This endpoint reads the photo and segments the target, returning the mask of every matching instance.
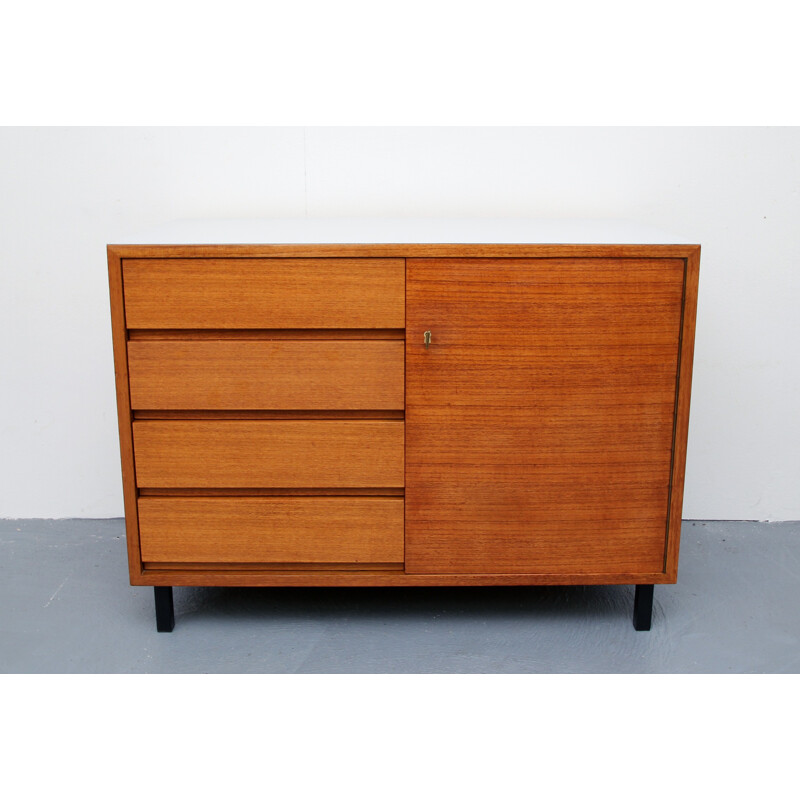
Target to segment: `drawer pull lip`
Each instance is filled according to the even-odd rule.
[[[426,349],[428,348],[431,343],[431,331],[429,330],[424,332],[424,345]]]

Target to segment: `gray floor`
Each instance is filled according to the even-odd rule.
[[[176,630],[170,635],[155,632],[152,589],[128,585],[123,520],[0,520],[0,673],[395,673],[709,673],[800,673],[800,523],[684,522],[679,583],[657,588],[652,632],[635,632],[630,622],[633,587],[558,587],[413,589],[175,589]]]

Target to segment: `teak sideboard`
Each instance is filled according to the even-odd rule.
[[[435,220],[393,236],[330,221],[265,222],[245,237],[241,227],[215,235],[211,224],[189,239],[159,237],[107,247],[130,582],[155,587],[157,630],[174,628],[172,586],[399,586],[578,584],[634,584],[634,627],[650,628],[654,584],[676,582],[677,574],[700,247],[630,234],[592,232],[548,237],[525,221],[445,224],[437,236]]]

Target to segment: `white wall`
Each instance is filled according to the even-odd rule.
[[[799,519],[800,508],[800,129],[796,128],[295,128],[178,129],[174,128],[4,128],[0,136],[0,517],[118,516],[123,514],[104,245],[142,227],[186,217],[325,216],[489,216],[598,217],[632,219],[681,234],[703,246],[684,518]]]

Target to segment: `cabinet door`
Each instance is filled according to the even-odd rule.
[[[532,573],[558,575],[654,573],[664,571],[684,275],[684,259],[409,259],[407,260],[406,419],[406,571],[412,573]]]

